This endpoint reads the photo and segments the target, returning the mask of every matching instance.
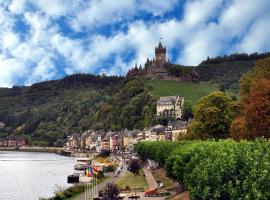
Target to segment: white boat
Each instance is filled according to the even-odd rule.
[[[86,169],[88,169],[92,162],[92,159],[88,157],[77,157],[76,159],[75,157],[75,162],[74,169],[75,174],[84,174]]]

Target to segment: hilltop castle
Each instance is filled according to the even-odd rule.
[[[195,80],[199,79],[193,67],[185,67],[172,64],[166,58],[166,47],[162,45],[162,44],[160,41],[157,47],[155,47],[155,58],[152,58],[154,59],[150,61],[148,57],[143,69],[141,65],[138,67],[135,63],[135,67],[129,70],[127,74],[128,77],[141,77],[148,78],[154,80],[160,79],[173,80]]]

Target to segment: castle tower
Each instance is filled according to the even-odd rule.
[[[166,49],[165,45],[164,48],[161,42],[159,42],[158,47],[155,48],[155,59],[158,63],[159,62],[165,63],[166,61]]]

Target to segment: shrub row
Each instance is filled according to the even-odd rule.
[[[270,142],[259,140],[253,142],[243,141],[237,142],[229,140],[222,140],[220,141],[166,142],[147,142],[139,143],[136,147],[138,154],[144,159],[148,158],[153,159],[159,162],[164,160],[166,172],[169,177],[183,183],[185,187],[190,193],[190,199],[256,199],[263,200],[270,199]]]

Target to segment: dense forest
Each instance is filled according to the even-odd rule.
[[[48,81],[35,84],[29,87],[14,87],[10,89],[4,88],[0,88],[0,121],[4,122],[6,126],[0,132],[0,137],[11,135],[25,136],[34,145],[41,145],[60,146],[68,134],[85,131],[89,128],[119,130],[124,127],[131,129],[136,128],[141,128],[152,123],[154,110],[154,101],[150,95],[148,89],[141,80],[131,79],[126,79],[122,77],[116,77],[98,76],[83,74],[75,74],[59,80]]]
[[[224,91],[229,90],[234,93],[238,93],[239,87],[239,81],[241,76],[246,73],[253,68],[256,61],[260,59],[270,57],[270,53],[260,53],[262,54],[256,53],[249,54],[243,53],[236,53],[236,54],[214,57],[216,58],[208,58],[200,63],[198,66],[193,66],[171,65],[169,69],[169,74],[178,77],[184,77],[181,79],[184,79],[196,81],[213,83],[218,85],[220,90]]]
[[[200,65],[196,67],[196,71],[199,75],[199,78],[201,82],[209,82],[217,84],[222,91],[229,90],[235,93],[237,93],[239,89],[239,81],[242,75],[246,73],[250,70],[251,70],[254,65],[256,61],[255,60],[253,61],[238,61],[224,62],[216,64],[200,64]]]
[[[270,53],[258,53],[256,52],[251,54],[241,53],[237,53],[229,55],[214,57],[216,58],[209,58],[209,57],[205,60],[201,62],[201,65],[208,64],[218,64],[226,62],[243,61],[252,61],[265,58],[270,57]]]

